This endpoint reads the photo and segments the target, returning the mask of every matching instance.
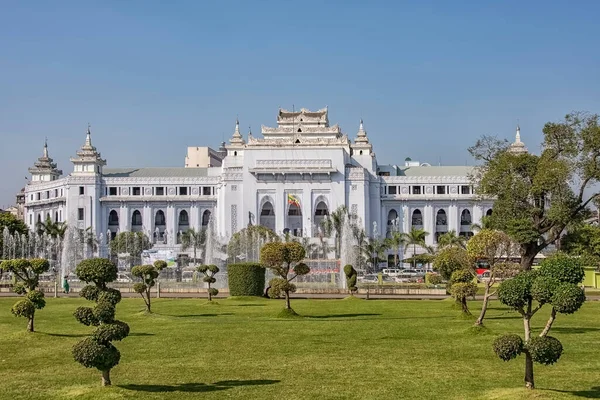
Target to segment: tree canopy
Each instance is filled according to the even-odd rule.
[[[473,175],[479,195],[485,198],[494,198],[493,212],[489,219],[490,225],[507,233],[520,247],[522,269],[530,269],[537,254],[560,237],[566,227],[584,219],[589,213],[586,206],[600,195],[594,186],[600,179],[600,135],[599,116],[578,112],[567,115],[562,122],[547,122],[543,128],[544,140],[541,155],[511,152],[506,143],[489,137],[482,138],[469,150],[476,159],[483,162]]]

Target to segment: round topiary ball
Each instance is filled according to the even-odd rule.
[[[79,279],[87,283],[91,283],[92,282],[102,286],[109,282],[116,280],[118,272],[117,266],[108,259],[100,258],[92,258],[81,261],[77,266],[75,272]]]
[[[104,301],[108,302],[114,306],[120,302],[122,297],[121,293],[119,290],[112,288],[108,288],[105,290],[100,291],[99,295],[98,296],[98,302],[104,302]]]
[[[144,283],[141,283],[139,282],[134,284],[133,289],[136,293],[143,293],[146,291],[147,287]]]
[[[557,279],[547,276],[538,276],[533,283],[531,289],[531,294],[532,298],[542,304],[551,302],[553,294],[560,283]]]
[[[113,323],[100,325],[93,334],[92,338],[99,343],[104,344],[115,340],[119,341],[125,338],[129,335],[130,331],[129,325],[121,321],[115,320]]]
[[[513,278],[502,282],[498,289],[498,298],[501,303],[516,309],[523,307],[531,297],[531,289],[537,277],[536,271],[524,271],[521,272]]]
[[[76,344],[72,349],[72,353],[75,360],[87,368],[96,368],[102,371],[110,369],[117,365],[120,360],[120,352],[111,344],[101,344],[97,342],[92,338],[88,337]]]
[[[577,311],[582,306],[585,301],[585,291],[577,285],[569,283],[563,283],[558,285],[551,299],[551,303],[558,313],[571,314]]]
[[[500,359],[507,361],[515,358],[520,355],[523,349],[524,345],[523,341],[521,337],[515,334],[506,334],[495,339],[493,343],[493,349]]]
[[[80,296],[90,301],[96,301],[100,292],[100,291],[97,286],[93,285],[86,285],[86,286],[82,288],[80,292]]]
[[[29,318],[34,315],[35,311],[35,306],[29,299],[23,299],[16,302],[11,309],[11,313],[16,316]]]
[[[456,283],[468,283],[473,281],[474,277],[474,276],[471,271],[465,269],[461,269],[453,272],[451,276],[450,282],[452,285]]]
[[[100,323],[94,314],[93,308],[88,307],[78,307],[73,314],[76,319],[81,323],[87,326],[96,326]]]
[[[44,293],[38,290],[34,290],[27,293],[26,298],[31,301],[36,309],[40,309],[44,308],[46,304],[45,297]]]
[[[544,337],[532,337],[527,344],[527,349],[531,355],[532,358],[535,362],[546,365],[550,365],[558,361],[562,353],[563,349],[561,342],[557,339],[550,336]]]
[[[103,301],[99,300],[94,310],[94,317],[99,321],[103,323],[110,323],[114,321],[115,312],[115,308],[113,304],[108,301]]]
[[[540,275],[551,277],[560,281],[561,282],[569,283],[577,285],[582,282],[585,273],[583,268],[579,259],[574,257],[569,256],[563,253],[556,253],[542,261],[539,271]]]

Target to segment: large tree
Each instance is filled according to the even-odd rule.
[[[598,188],[593,186],[600,180],[600,135],[599,116],[576,112],[567,115],[563,121],[546,123],[543,129],[544,138],[540,155],[523,152],[513,152],[506,143],[490,137],[483,137],[469,150],[475,159],[484,162],[472,175],[481,197],[494,199],[493,213],[490,217],[491,226],[506,232],[520,245],[521,269],[530,270],[535,256],[549,245],[556,242],[566,227],[584,219],[589,213],[586,207],[599,196]]]
[[[282,243],[278,242],[265,243],[260,252],[260,259],[262,264],[273,271],[277,277],[272,279],[269,283],[270,287],[269,294],[270,297],[276,298],[283,294],[285,298],[285,309],[295,314],[292,309],[290,303],[290,293],[295,292],[296,287],[292,282],[297,276],[309,274],[310,268],[302,262],[305,256],[305,251],[301,244],[294,241]],[[289,275],[293,272],[293,275]]]

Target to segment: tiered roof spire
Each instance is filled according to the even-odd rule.
[[[528,152],[528,151],[525,145],[521,140],[520,131],[520,126],[518,125],[517,124],[515,138],[515,142],[512,143],[509,148],[508,151],[515,154],[523,154]]]
[[[358,134],[357,132],[357,137],[355,141],[355,143],[369,143],[369,141],[367,137],[367,133],[365,129],[364,128],[364,124],[362,118],[360,120]]]
[[[239,121],[237,117],[236,119],[235,129],[230,142],[231,144],[242,145],[245,143],[243,139],[243,137],[240,132],[239,123]]]
[[[44,143],[42,156],[35,162],[33,167],[29,168],[29,172],[34,176],[36,176],[35,181],[41,181],[52,180],[57,178],[62,175],[62,171],[57,168],[57,165],[54,161],[49,155],[48,147],[47,138],[46,138]],[[45,175],[46,179],[40,177]]]
[[[87,165],[102,166],[106,165],[106,160],[102,159],[100,154],[97,150],[92,144],[91,135],[91,127],[89,122],[86,133],[86,138],[84,144],[76,154],[78,155],[69,159],[76,165]],[[92,171],[86,171],[85,168],[83,170],[79,171],[76,168],[75,172],[92,172]],[[98,171],[96,168],[93,168],[93,172],[94,174]]]

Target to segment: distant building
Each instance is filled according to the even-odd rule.
[[[94,233],[114,236],[117,232],[132,231],[145,232],[158,246],[179,252],[178,234],[192,228],[198,230],[207,227],[210,219],[214,219],[216,232],[225,240],[249,224],[266,226],[279,234],[286,232],[296,236],[308,237],[316,243],[321,232],[321,222],[335,209],[344,205],[369,236],[390,236],[394,231],[409,232],[413,227],[428,231],[426,245],[436,245],[439,235],[452,230],[463,236],[472,236],[472,225],[492,212],[493,200],[481,200],[475,195],[470,176],[472,166],[437,166],[406,159],[403,165],[379,165],[361,119],[355,139],[350,139],[337,124],[330,126],[326,108],[315,112],[303,109],[299,111],[278,110],[276,127],[262,126],[260,138],[248,133],[246,138],[241,134],[238,121],[228,144],[216,151],[208,147],[189,147],[184,168],[105,168],[106,162],[92,144],[89,127],[84,144],[72,159],[73,171],[64,177],[48,154],[48,146],[44,145],[43,154],[29,171],[32,177],[23,194],[25,221],[31,229],[47,218],[83,229],[90,227]],[[526,152],[518,131],[512,152]],[[402,141],[387,144],[401,150]],[[412,256],[412,248],[407,248],[406,256]]]
[[[219,167],[222,165],[222,161],[225,155],[221,151],[216,151],[209,147],[188,147],[187,152],[185,159],[185,168],[204,168]]]

